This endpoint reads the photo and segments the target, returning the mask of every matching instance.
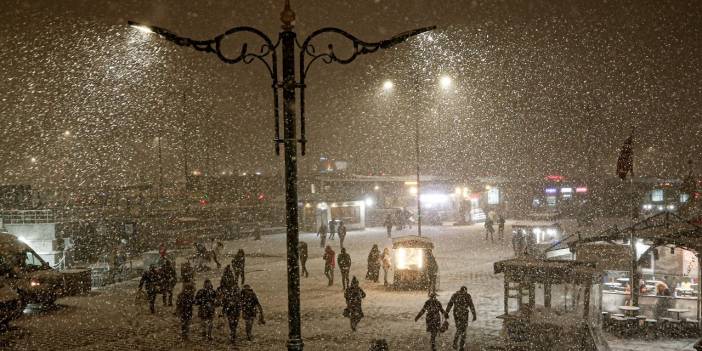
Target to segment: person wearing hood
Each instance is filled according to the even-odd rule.
[[[308,246],[306,242],[302,241],[300,241],[298,247],[299,258],[300,262],[301,276],[303,276],[307,278],[309,274],[306,267],[306,263],[308,258]]]
[[[238,322],[241,312],[240,293],[236,280],[229,266],[227,266],[224,271],[221,281],[220,286],[217,290],[217,296],[222,307],[222,312],[227,318],[230,330],[230,342],[236,345],[236,341]]]
[[[188,339],[189,332],[193,311],[193,307],[195,300],[195,284],[188,282],[184,283],[182,291],[178,295],[176,299],[176,315],[180,318],[181,332],[181,336],[184,340]]]
[[[252,341],[252,329],[254,320],[257,314],[259,315],[259,324],[265,324],[262,307],[255,293],[249,285],[244,285],[241,294],[241,306],[243,317],[245,321],[246,332],[247,340]]]
[[[198,315],[202,323],[202,335],[209,340],[212,340],[212,335],[213,321],[215,313],[216,299],[216,293],[210,280],[206,279],[203,284],[203,288],[198,291],[195,297],[195,304],[199,306]]]
[[[446,314],[449,314],[453,307],[454,322],[456,326],[456,333],[453,342],[453,348],[463,351],[465,346],[466,330],[471,313],[473,317],[472,320],[475,321],[477,319],[474,305],[471,296],[467,291],[467,287],[463,286],[457,292],[452,295],[446,309]]]
[[[324,269],[324,273],[328,280],[328,286],[332,286],[333,284],[334,273],[335,263],[335,253],[331,246],[327,245],[324,252],[323,259],[325,262]]]
[[[327,234],[328,229],[326,224],[324,223],[322,223],[319,228],[317,234],[318,237],[320,237],[320,247],[323,248],[324,248],[326,244]]]
[[[346,251],[346,249],[342,247],[337,259],[338,264],[340,269],[342,281],[342,287],[345,291],[349,286],[349,276],[351,265],[351,260],[350,256]]]
[[[368,256],[367,265],[368,266],[367,270],[366,279],[377,283],[379,279],[380,261],[380,252],[377,244],[374,244]]]
[[[436,338],[440,331],[442,317],[447,315],[441,303],[437,298],[436,293],[430,293],[429,298],[415,318],[415,322],[418,321],[426,312],[426,331],[430,333],[431,350],[436,351]]]
[[[236,283],[238,284],[239,278],[241,278],[241,285],[245,285],[245,253],[243,249],[239,249],[234,257],[231,262],[231,264]]]
[[[163,304],[169,306],[173,306],[172,301],[173,291],[177,282],[177,274],[174,266],[168,258],[164,258],[160,271],[161,280],[160,285],[162,296]]]
[[[352,331],[356,331],[357,326],[360,321],[364,315],[362,309],[362,301],[366,296],[365,292],[360,288],[359,283],[356,277],[354,276],[351,281],[349,288],[345,290],[344,295],[347,305],[344,315],[350,319],[350,324]]]

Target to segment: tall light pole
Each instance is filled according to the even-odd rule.
[[[162,150],[161,143],[162,135],[161,137],[160,135],[156,137],[157,145],[158,167],[159,165],[159,180],[158,185],[157,200],[159,204],[160,204],[162,196],[163,180],[163,173],[162,154]]]
[[[403,42],[409,38],[435,28],[428,27],[406,32],[379,42],[365,42],[341,29],[329,27],[316,30],[301,42],[297,42],[294,27],[295,14],[290,7],[289,0],[285,0],[285,7],[281,14],[282,30],[275,42],[258,29],[245,26],[235,27],[212,39],[206,40],[195,40],[179,36],[163,28],[147,26],[129,21],[130,25],[142,31],[155,33],[177,45],[191,47],[199,51],[216,54],[220,60],[228,64],[260,62],[266,66],[272,82],[274,114],[274,136],[275,152],[279,155],[279,144],[284,146],[285,182],[288,297],[288,322],[289,332],[287,346],[288,350],[303,350],[300,318],[298,236],[299,232],[297,182],[297,142],[301,147],[301,153],[304,157],[306,144],[305,131],[305,80],[311,64],[318,60],[328,64],[334,63],[347,64],[355,60],[358,56],[389,48]],[[244,42],[237,56],[231,57],[221,50],[222,41],[229,36],[239,33],[253,34],[264,42],[254,52],[250,52],[248,42]],[[338,56],[332,43],[327,45],[327,50],[318,50],[311,42],[321,34],[336,34],[348,40],[352,46],[352,52],[348,55]],[[280,138],[279,115],[279,89],[283,94],[283,139]],[[297,88],[300,92],[300,139],[297,139],[296,96]],[[278,75],[279,64],[282,69],[282,81]],[[277,60],[279,48],[282,59],[282,63]],[[297,64],[294,60],[297,53],[299,57]],[[309,57],[309,63],[304,61]]]
[[[418,236],[422,237],[421,195],[420,163],[420,125],[422,114],[421,112],[416,114],[414,121],[415,123],[415,149],[416,171],[416,190],[417,218],[417,232]],[[422,92],[424,85],[420,76],[415,76],[413,82],[412,88],[413,92],[418,98]],[[442,89],[446,90],[452,87],[454,81],[448,76],[445,75],[440,77],[439,84]],[[386,80],[383,84],[383,90],[389,92],[394,89],[395,85],[392,80]]]

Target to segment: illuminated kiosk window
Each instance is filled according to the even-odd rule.
[[[651,200],[654,202],[662,202],[664,199],[664,193],[662,189],[656,189],[651,192]]]
[[[393,287],[403,289],[422,289],[426,288],[428,281],[427,270],[427,265],[433,246],[432,241],[426,237],[412,236],[401,237],[393,238],[393,258],[394,272]]]

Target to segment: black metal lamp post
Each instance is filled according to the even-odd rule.
[[[312,32],[301,44],[297,40],[293,25],[295,14],[290,7],[289,0],[285,0],[285,7],[281,14],[282,29],[276,42],[257,29],[245,26],[235,27],[210,40],[195,40],[179,36],[163,28],[148,26],[129,21],[129,25],[146,32],[152,32],[180,46],[192,47],[197,50],[216,54],[224,63],[233,64],[241,62],[248,64],[257,60],[263,63],[269,72],[272,84],[274,110],[275,152],[279,154],[279,145],[283,144],[284,150],[286,205],[288,289],[288,316],[289,332],[287,346],[288,350],[303,350],[300,317],[300,306],[298,240],[299,227],[298,222],[297,171],[297,143],[301,144],[301,155],[305,155],[305,80],[311,64],[320,59],[327,64],[334,63],[349,64],[360,55],[376,52],[380,49],[386,49],[403,42],[409,38],[437,27],[433,26],[405,32],[383,41],[371,43],[363,41],[341,29],[328,27]],[[226,37],[240,33],[255,34],[263,43],[257,52],[250,52],[247,41],[243,43],[238,56],[228,57],[221,49],[222,42]],[[317,51],[312,42],[317,36],[328,33],[341,35],[350,41],[354,51],[346,57],[337,56],[331,43],[326,51]],[[300,139],[297,138],[295,99],[296,89],[300,89]],[[283,90],[283,139],[280,139],[279,114],[279,90]],[[299,56],[297,73],[295,65],[296,45]],[[277,62],[277,49],[281,49],[282,63]],[[278,76],[278,64],[282,65],[282,81]],[[311,59],[306,63],[305,58]],[[295,81],[298,74],[300,79]]]

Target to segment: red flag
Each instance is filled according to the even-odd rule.
[[[619,157],[617,163],[617,174],[621,179],[625,179],[628,173],[634,174],[633,173],[633,131],[632,134],[627,138],[622,146]]]

